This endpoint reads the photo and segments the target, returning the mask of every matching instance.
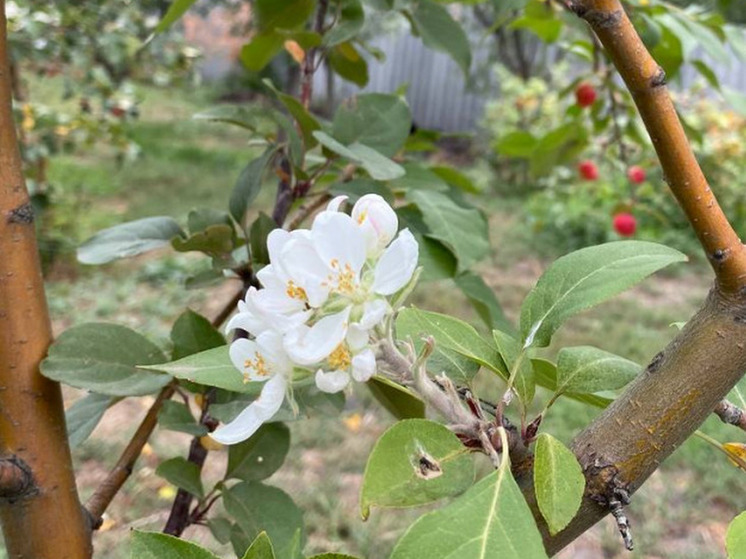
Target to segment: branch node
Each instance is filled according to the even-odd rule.
[[[623,12],[620,10],[611,11],[595,10],[591,9],[584,12],[581,17],[586,20],[593,29],[607,29],[615,27],[621,24]]]
[[[655,75],[651,78],[650,83],[651,88],[656,88],[661,87],[666,85],[667,81],[666,73],[663,68],[659,66],[657,71]]]
[[[33,208],[30,202],[26,202],[8,212],[7,223],[12,224],[31,224],[34,220],[34,213]]]
[[[0,458],[0,500],[5,501],[11,504],[22,498],[34,495],[38,493],[38,489],[35,485],[32,472],[30,468],[23,460],[13,454],[12,456]]]
[[[664,359],[664,352],[658,352],[653,358],[646,368],[646,372],[650,373],[654,373],[658,371]]]

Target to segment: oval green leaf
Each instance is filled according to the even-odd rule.
[[[287,426],[282,423],[266,423],[259,430],[246,441],[229,447],[228,461],[225,476],[226,480],[232,478],[247,481],[259,481],[269,477],[282,466],[290,446],[290,432]]]
[[[559,351],[557,365],[557,393],[593,393],[605,390],[613,390],[621,388],[630,382],[638,375],[642,368],[639,364],[616,355],[591,346],[565,347]]]
[[[303,547],[303,515],[289,496],[280,489],[255,482],[242,482],[223,492],[223,501],[226,511],[236,523],[231,539],[237,555],[243,555],[249,546],[262,531],[266,532],[273,545],[276,557],[280,559],[297,559],[297,549]]]
[[[376,443],[366,465],[361,492],[361,513],[364,519],[369,516],[371,506],[390,508],[412,507],[428,503],[463,491],[472,484],[474,477],[474,465],[468,451],[451,431],[441,424],[421,419],[411,419],[398,422],[386,431]]]
[[[631,287],[658,270],[673,263],[685,261],[687,257],[680,252],[662,245],[640,241],[618,241],[582,249],[562,257],[555,261],[545,272],[523,302],[521,309],[521,331],[525,341],[523,345],[543,347],[549,344],[552,335],[567,318],[604,301]]]
[[[504,460],[503,465],[496,471],[488,475],[447,506],[423,516],[410,526],[394,548],[391,559],[486,559],[490,558],[511,559],[547,559],[541,537],[530,510],[517,484],[511,474],[508,460]]]
[[[574,454],[555,438],[548,434],[540,434],[537,440],[535,451],[534,474],[534,482],[537,501],[540,510],[547,523],[552,536],[565,528],[575,515],[580,507],[585,487],[585,480],[580,466]]]
[[[139,333],[123,326],[105,323],[87,323],[71,328],[62,333],[50,347],[48,357],[41,363],[41,371],[44,376],[68,385],[111,396],[130,396],[150,394],[157,391],[171,381],[169,376],[151,373],[138,369],[137,365],[149,365],[162,361],[165,357],[160,348]]]
[[[77,250],[77,258],[81,263],[94,265],[107,263],[114,260],[133,256],[168,245],[172,238],[183,235],[183,231],[173,218],[164,216],[145,218],[125,223],[102,230],[86,241]]]
[[[142,532],[136,530],[132,532],[131,559],[219,559],[215,554],[193,543],[166,534],[151,532]]]
[[[746,559],[746,511],[737,515],[729,525],[726,536],[726,546],[729,559]]]

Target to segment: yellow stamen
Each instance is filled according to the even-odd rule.
[[[357,281],[356,275],[352,268],[349,264],[345,264],[344,269],[339,269],[339,263],[335,258],[330,262],[330,266],[336,271],[329,275],[324,285],[331,287],[332,291],[343,294],[349,295],[355,292]]]
[[[361,224],[366,220],[367,216],[367,210],[365,210],[361,212],[357,219],[358,224]]]
[[[297,286],[291,279],[287,284],[286,294],[291,298],[300,300],[306,302],[308,301],[308,298],[304,288]]]
[[[351,356],[349,351],[344,344],[340,344],[328,357],[328,362],[331,368],[335,370],[348,370],[351,364]]]
[[[255,360],[246,359],[244,363],[244,368],[243,379],[244,383],[248,383],[251,379],[251,370],[257,375],[261,377],[271,375],[271,370],[261,353],[255,352]]]

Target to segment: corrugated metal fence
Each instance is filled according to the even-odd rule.
[[[406,96],[411,108],[415,122],[419,126],[448,132],[471,131],[477,128],[481,119],[486,101],[498,95],[499,85],[495,76],[479,76],[482,86],[480,91],[472,85],[468,85],[459,67],[446,54],[434,51],[424,46],[420,40],[406,33],[390,35],[372,41],[373,45],[387,56],[384,63],[369,59],[369,83],[362,90],[353,84],[338,79],[334,80],[335,100],[344,99],[359,91],[374,92],[392,92],[404,84],[408,84]],[[746,62],[732,54],[730,63],[714,63],[704,53],[700,58],[708,63],[723,84],[746,94]],[[473,68],[490,68],[486,61],[496,53],[490,40],[473,49]],[[684,67],[678,80],[669,85],[673,88],[688,87],[700,77],[693,67]],[[318,72],[315,77],[315,88],[317,99],[326,97],[327,79],[323,72]],[[585,70],[578,64],[578,72]]]

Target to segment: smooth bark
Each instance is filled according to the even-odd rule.
[[[46,304],[31,207],[25,184],[11,107],[11,77],[8,59],[4,0],[0,0],[0,456],[22,462],[32,476],[32,487],[18,495],[0,500],[0,520],[9,557],[15,559],[87,558],[91,556],[90,530],[78,497],[67,439],[64,412],[60,386],[39,374],[39,366],[51,341],[51,327]]]

